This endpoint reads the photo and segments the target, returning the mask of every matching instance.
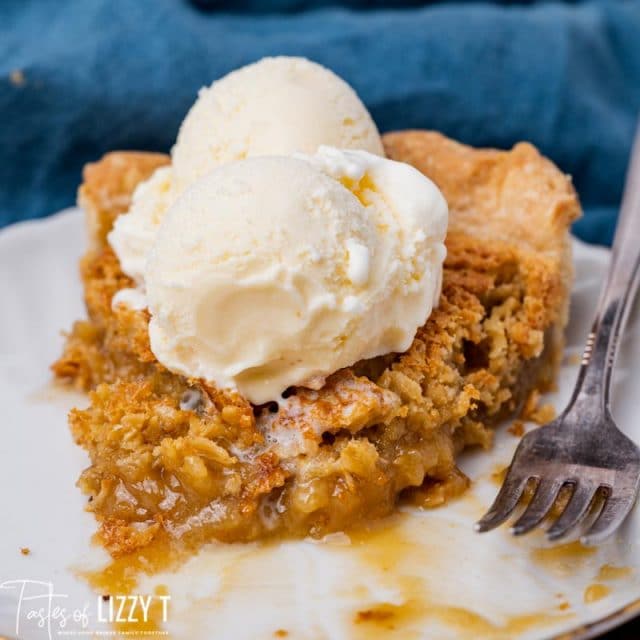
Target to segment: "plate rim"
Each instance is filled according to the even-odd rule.
[[[550,637],[549,640],[590,640],[597,638],[603,634],[613,630],[634,619],[640,618],[640,598],[631,601],[618,609],[590,623],[580,625],[568,631]]]

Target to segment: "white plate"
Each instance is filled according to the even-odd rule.
[[[175,638],[272,638],[277,630],[288,631],[288,638],[360,638],[383,637],[443,639],[456,638],[547,638],[601,620],[600,625],[581,630],[581,638],[620,621],[632,611],[619,611],[640,598],[640,512],[636,510],[617,537],[592,552],[545,552],[546,543],[539,532],[515,541],[503,529],[480,537],[470,529],[497,491],[491,473],[508,462],[518,440],[502,428],[491,453],[467,453],[462,466],[475,482],[465,497],[441,509],[425,512],[407,510],[387,522],[367,541],[350,541],[340,536],[323,544],[303,541],[267,546],[214,544],[173,574],[144,578],[137,591],[150,594],[158,583],[168,587],[171,600],[165,627]],[[0,544],[0,634],[27,640],[106,633],[111,627],[98,621],[99,601],[77,572],[107,562],[104,552],[89,543],[96,523],[83,509],[85,500],[73,485],[88,459],[73,443],[65,419],[69,407],[86,404],[86,397],[53,389],[48,368],[61,350],[61,332],[83,313],[77,263],[85,242],[81,214],[73,209],[42,221],[15,225],[0,232],[0,394],[3,437],[0,447],[0,513],[3,517]],[[562,371],[559,391],[549,398],[560,408],[566,401],[576,374],[577,364],[609,253],[575,242],[576,276],[566,364]],[[616,377],[615,414],[622,429],[640,441],[638,379],[640,375],[640,320],[636,317],[626,339]],[[630,568],[629,575],[607,580],[597,579],[604,564]],[[584,593],[594,582],[608,586],[608,595],[589,604]],[[47,605],[63,606],[67,626],[61,627],[62,614]],[[363,620],[360,611],[373,611],[377,621]],[[83,608],[87,617],[76,621],[69,617]],[[50,584],[55,596],[42,598]],[[28,547],[32,553],[23,556],[21,547]]]

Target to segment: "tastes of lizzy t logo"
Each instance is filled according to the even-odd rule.
[[[0,582],[0,590],[13,592],[16,604],[14,632],[17,638],[44,638],[51,639],[68,636],[80,636],[91,637],[95,632],[101,636],[114,637],[121,633],[111,628],[115,624],[121,625],[124,630],[128,624],[132,627],[126,631],[128,637],[158,636],[169,635],[166,631],[145,629],[151,622],[166,623],[170,595],[121,595],[97,596],[95,603],[87,602],[78,607],[69,603],[69,594],[57,593],[52,582],[22,579]],[[0,623],[6,623],[0,615]]]

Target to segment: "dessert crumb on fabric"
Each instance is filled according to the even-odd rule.
[[[12,85],[16,87],[20,87],[26,84],[26,79],[23,71],[19,69],[14,69],[16,70],[11,71],[9,78]]]

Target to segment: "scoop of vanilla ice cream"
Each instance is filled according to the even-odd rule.
[[[124,271],[141,286],[143,268],[164,214],[177,196],[203,175],[221,164],[252,156],[287,154],[297,152],[314,153],[321,144],[364,150],[383,155],[381,138],[370,115],[352,88],[328,69],[302,58],[290,57],[266,58],[231,73],[204,89],[182,123],[177,142],[172,151],[172,166],[158,169],[150,179],[140,185],[134,194],[130,210],[117,218],[108,238],[118,257]],[[113,304],[128,301],[126,297],[118,295]]]
[[[381,137],[369,113],[352,88],[334,73],[318,64],[299,57],[266,58],[231,73],[200,91],[198,98],[183,122],[172,155],[177,183],[182,186],[189,185],[216,166],[228,162],[259,155],[285,155],[295,152],[313,153],[323,144],[342,148],[361,149],[383,156]]]
[[[115,221],[114,226],[108,237],[109,242],[119,259],[122,270],[139,284],[143,285],[143,274],[147,256],[155,239],[159,225],[175,196],[175,190],[173,184],[173,173],[171,167],[161,167],[155,171],[149,179],[139,184],[133,194],[129,211],[125,214],[118,216]]]
[[[165,367],[187,376],[203,378],[221,387],[235,387],[255,405],[278,399],[287,386],[318,384],[328,375],[359,360],[407,349],[439,297],[448,207],[436,186],[414,168],[361,151],[347,152],[323,147],[315,156],[253,158],[221,166],[197,182],[173,204],[162,223],[144,272],[151,318],[149,330],[152,351]]]

